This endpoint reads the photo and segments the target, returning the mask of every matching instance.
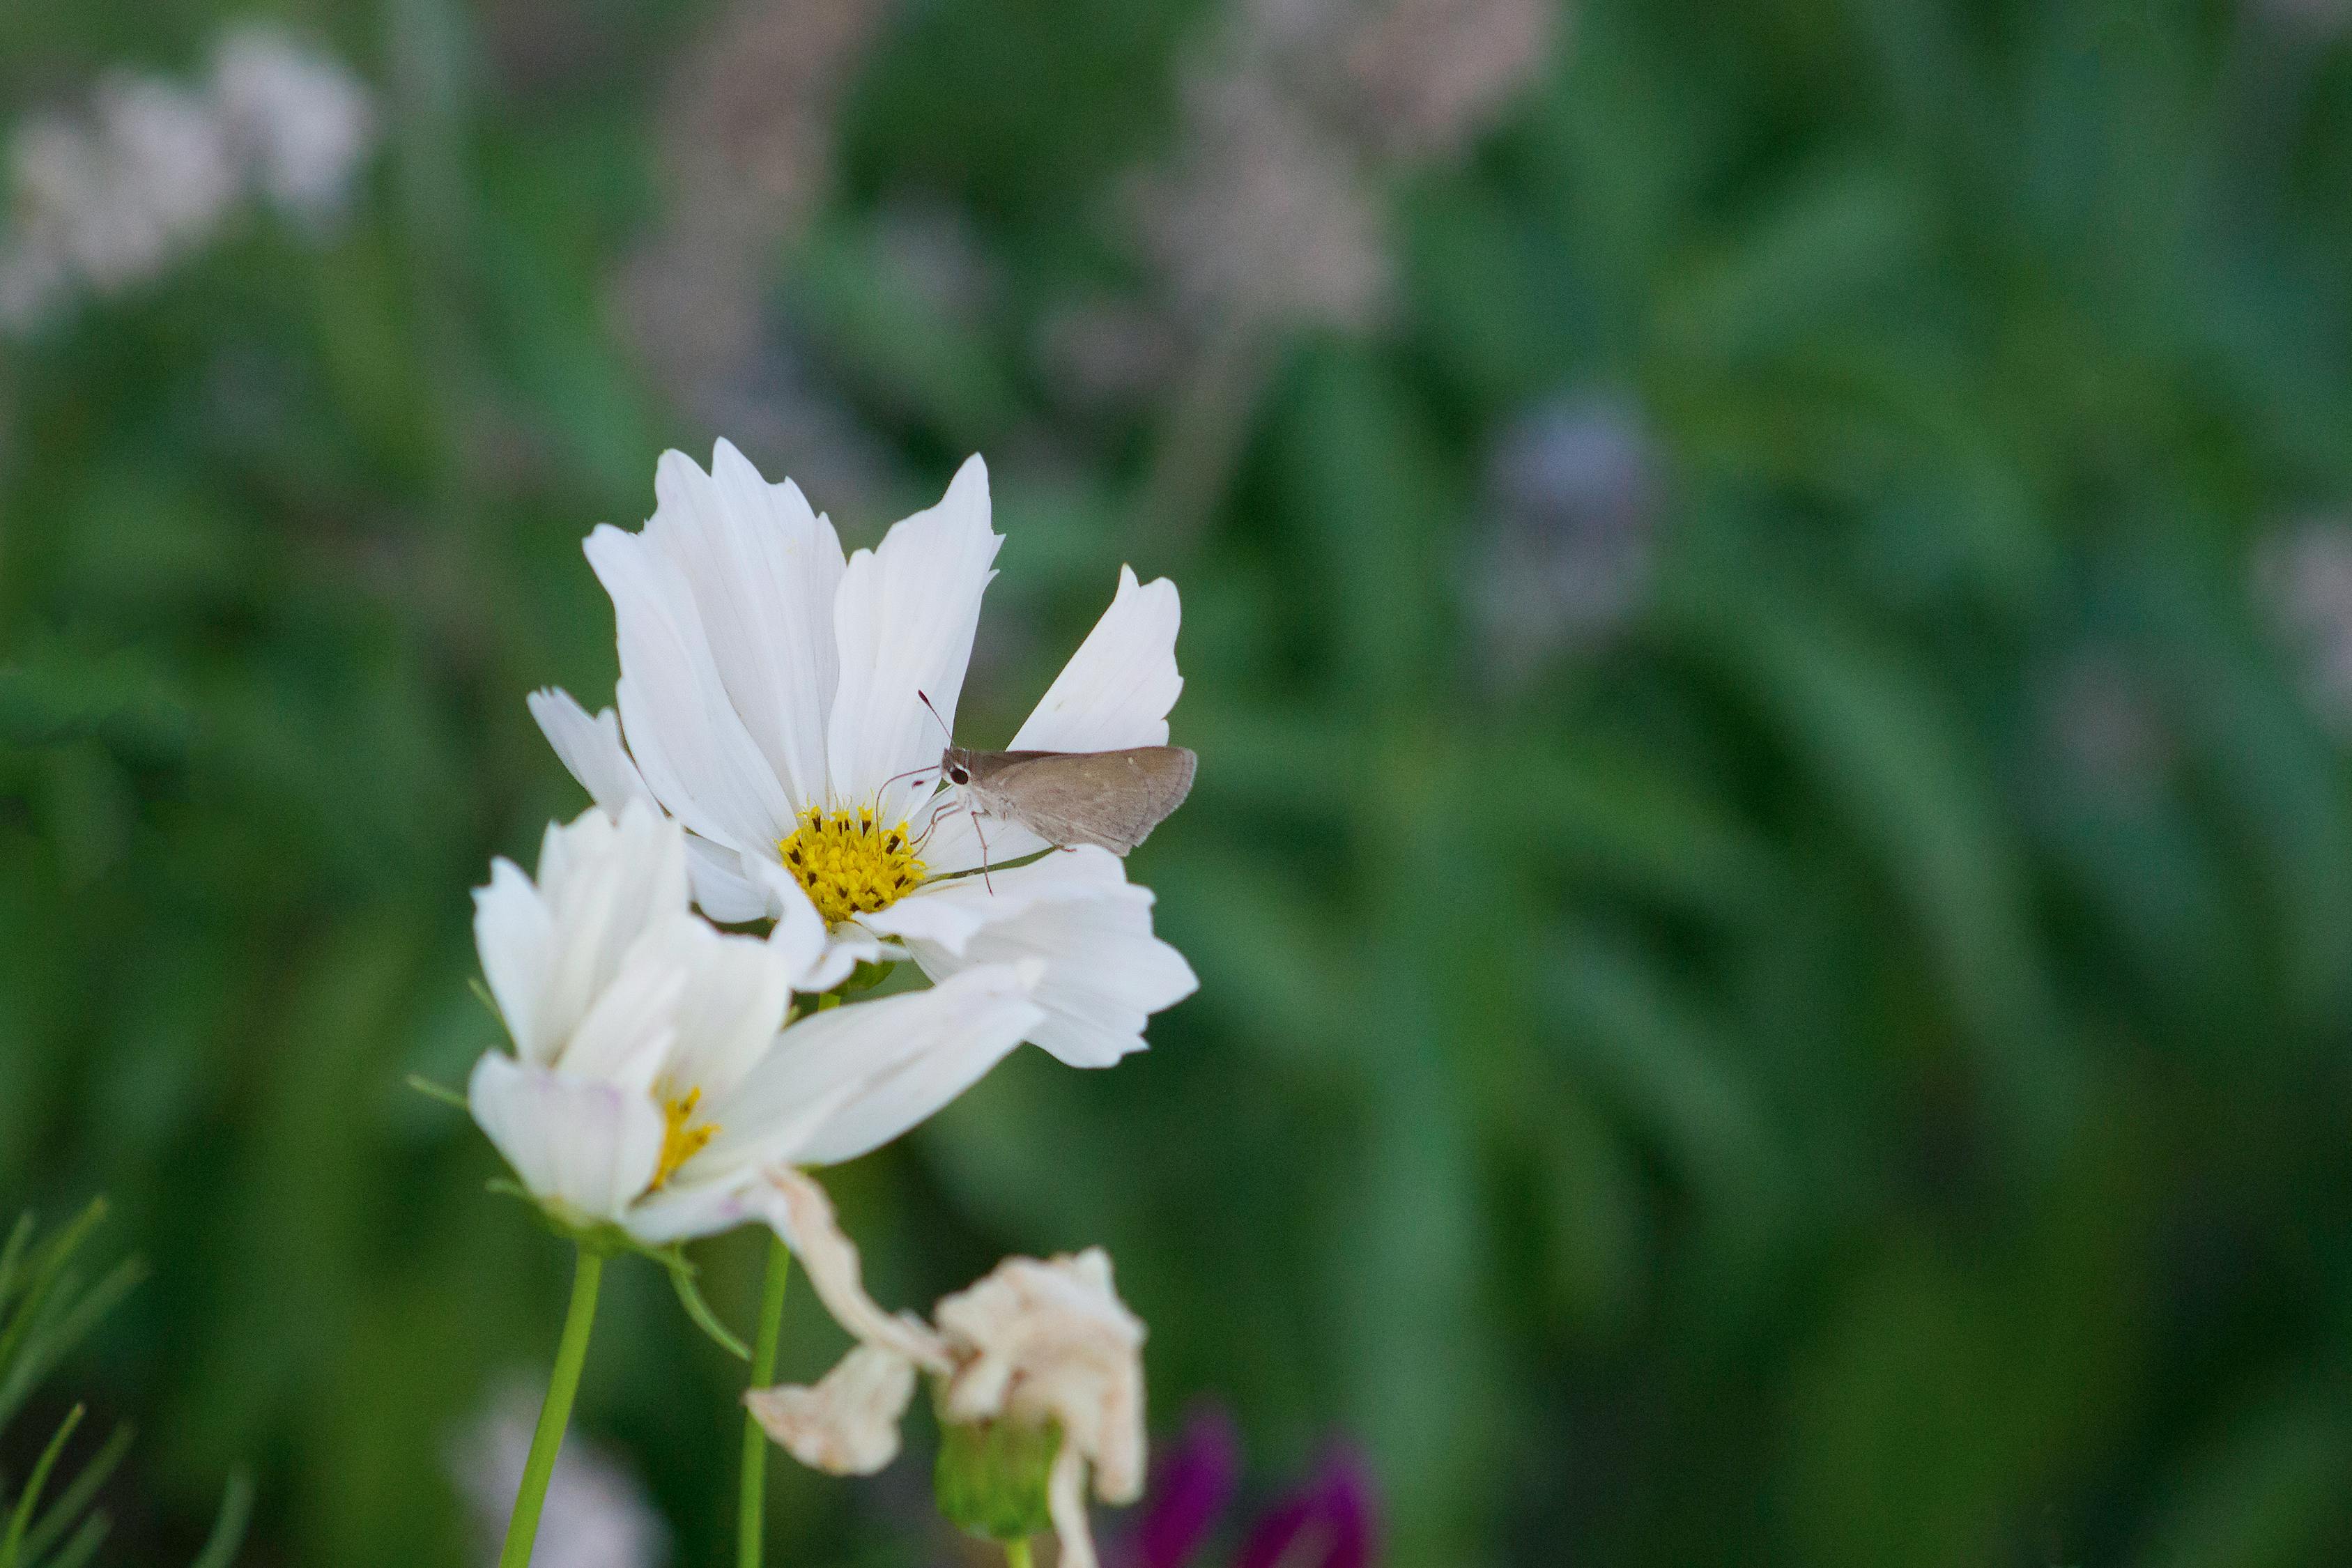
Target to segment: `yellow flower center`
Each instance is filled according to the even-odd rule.
[[[698,1087],[680,1097],[666,1100],[662,1106],[665,1121],[664,1135],[656,1173],[646,1191],[650,1194],[662,1188],[682,1164],[704,1148],[720,1131],[719,1124],[688,1125],[702,1096]]]
[[[926,874],[903,822],[893,827],[878,826],[872,809],[826,811],[813,807],[802,813],[795,831],[777,845],[783,864],[800,882],[828,925],[885,909],[920,884]]]

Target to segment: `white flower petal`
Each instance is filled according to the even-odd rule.
[[[550,977],[551,923],[537,889],[512,861],[494,859],[489,885],[475,890],[477,947],[488,985],[522,1058],[541,1067],[552,1060],[559,1041],[545,1035],[540,1026],[541,1001]]]
[[[763,879],[747,873],[746,865],[758,866],[757,854],[743,854],[691,833],[687,837],[687,853],[694,902],[710,920],[732,925],[769,918],[772,901]]]
[[[789,976],[793,990],[812,993],[827,990],[846,978],[857,961],[854,953],[835,953],[824,921],[798,883],[779,866],[766,880],[776,921],[768,939]]]
[[[720,440],[708,475],[681,452],[664,453],[656,475],[657,509],[645,533],[681,568],[726,694],[797,811],[826,798],[825,724],[837,677],[832,605],[845,564],[837,537],[790,481],[771,487],[731,444]]]
[[[790,798],[730,700],[698,618],[692,591],[673,559],[641,537],[604,524],[592,532],[584,550],[614,605],[622,674],[615,694],[629,745],[646,782],[667,808],[697,833],[739,850],[776,841],[790,831],[794,814]]]
[[[1181,611],[1176,586],[1166,577],[1140,586],[1131,568],[1122,565],[1114,600],[1014,737],[1009,748],[1093,752],[1168,743],[1167,716],[1183,688],[1174,655]]]
[[[698,1090],[706,1107],[727,1099],[775,1041],[790,1000],[793,973],[787,966],[788,953],[763,938],[717,932],[699,921],[684,920],[677,924],[668,958],[683,973],[684,985],[674,1013],[677,1040],[663,1068],[660,1087],[666,1097]]]
[[[607,814],[618,817],[629,801],[639,800],[657,809],[658,804],[624,747],[617,714],[609,708],[591,717],[580,703],[561,689],[548,688],[529,694],[528,708],[565,767]]]
[[[544,1025],[560,1037],[571,1035],[599,995],[612,985],[640,940],[667,922],[684,917],[687,901],[684,837],[677,825],[647,806],[632,803],[616,822],[593,809],[563,828],[551,828],[542,850],[540,887],[553,916],[552,1016]]]
[[[994,893],[976,876],[927,886],[872,921],[892,917],[910,955],[933,980],[946,982],[971,965],[1041,960],[1045,971],[1031,996],[1045,1016],[1026,1037],[1071,1067],[1104,1067],[1146,1047],[1141,1034],[1149,1016],[1192,994],[1198,982],[1181,954],[1152,933],[1150,891],[1126,881],[1119,859],[1100,848],[1081,847],[991,875]]]
[[[475,1119],[528,1190],[585,1220],[617,1220],[653,1178],[662,1144],[664,1119],[648,1100],[610,1083],[593,1081],[517,1062],[498,1051],[482,1057],[468,1081],[468,1101]]]
[[[1041,1016],[1026,995],[1038,972],[1001,965],[974,969],[925,991],[841,1006],[795,1022],[728,1100],[710,1112],[723,1130],[698,1159],[714,1166],[835,1163],[854,1157],[892,1139],[954,1098],[1011,1050]],[[803,1108],[822,1103],[832,1107],[820,1126],[781,1136]]]
[[[586,1016],[615,979],[639,939],[667,921],[684,917],[687,894],[683,836],[677,825],[642,803],[630,803],[616,821],[595,807],[567,825],[551,825],[542,841],[537,887],[550,921],[545,976],[538,999],[530,1005],[530,1059],[549,1064],[560,1061]]]
[[[828,760],[834,799],[847,805],[878,798],[877,818],[887,826],[906,820],[930,787],[913,779],[885,780],[938,759],[952,726],[983,594],[1001,540],[992,530],[985,466],[976,455],[959,470],[940,504],[895,524],[877,550],[855,553],[841,582],[834,608],[841,674],[828,731]]]
[[[680,1174],[634,1205],[620,1222],[631,1237],[647,1247],[661,1247],[675,1242],[716,1235],[749,1222],[767,1223],[773,1203],[753,1190],[750,1173],[740,1173],[726,1181],[695,1182]]]
[[[887,1467],[900,1451],[900,1424],[916,1385],[916,1367],[904,1357],[878,1345],[859,1344],[814,1387],[785,1385],[747,1392],[743,1401],[770,1437],[807,1466],[834,1475],[870,1475]]]
[[[676,1022],[690,977],[687,969],[658,951],[662,937],[654,934],[596,998],[566,1041],[557,1065],[568,1075],[608,1082],[641,1098],[650,1096],[677,1041]],[[693,917],[679,915],[681,923]]]
[[[1182,688],[1174,653],[1181,610],[1175,584],[1164,578],[1139,586],[1131,568],[1122,566],[1114,600],[1012,741],[1010,749],[1093,752],[1168,743],[1168,715]],[[931,827],[923,856],[933,874],[949,874],[1022,859],[1047,847],[1045,840],[1017,824],[992,818],[976,830],[962,791],[942,790],[932,808],[948,812],[934,824],[915,823],[918,831]]]

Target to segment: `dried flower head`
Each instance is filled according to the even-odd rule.
[[[1055,1437],[1045,1499],[1067,1568],[1092,1568],[1096,1561],[1085,1496],[1089,1472],[1097,1497],[1112,1503],[1133,1501],[1141,1492],[1146,1454],[1141,1348],[1146,1328],[1116,1295],[1108,1258],[1099,1249],[1046,1259],[1008,1258],[982,1281],[940,1302],[933,1323],[885,1312],[864,1293],[856,1247],[840,1232],[821,1187],[800,1172],[782,1168],[771,1175],[779,1197],[779,1224],[832,1314],[862,1343],[814,1387],[788,1386],[747,1394],[746,1404],[775,1439],[805,1463],[834,1473],[870,1474],[897,1455],[895,1430],[919,1366],[937,1379],[941,1417],[953,1427],[986,1428],[996,1423]]]

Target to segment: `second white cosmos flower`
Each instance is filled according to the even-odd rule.
[[[593,716],[563,691],[535,693],[531,710],[568,768],[610,813],[636,799],[658,805],[688,827],[695,900],[716,921],[794,920],[812,905],[826,926],[825,950],[803,984],[823,990],[858,960],[901,949],[937,982],[983,965],[1037,960],[1045,966],[1033,997],[1042,1015],[1026,1037],[1074,1066],[1104,1066],[1141,1047],[1145,1019],[1196,988],[1190,965],[1152,931],[1150,892],[1129,882],[1116,856],[1087,847],[975,876],[983,854],[968,813],[941,813],[934,769],[954,715],[1000,537],[992,531],[985,468],[976,456],[961,468],[940,504],[894,525],[878,548],[845,557],[835,531],[790,481],[771,486],[730,443],[718,443],[710,473],[673,451],[657,467],[656,513],[639,534],[600,526],[587,541],[587,555],[615,605],[621,669],[616,707]],[[1013,749],[1099,751],[1166,743],[1168,714],[1181,687],[1173,652],[1181,610],[1172,583],[1141,584],[1124,567],[1114,601],[1012,742]],[[1009,824],[988,828],[987,857],[994,867],[1043,850],[1043,841]]]
[[[922,993],[840,1006],[785,1026],[791,997],[823,960],[824,935],[814,918],[783,921],[767,939],[719,932],[688,910],[685,835],[677,823],[637,803],[547,829],[535,881],[503,859],[477,895],[476,935],[486,978],[514,1041],[514,1054],[490,1050],[476,1064],[467,1095],[475,1118],[534,1199],[568,1226],[614,1226],[650,1247],[775,1215],[774,1169],[848,1160],[889,1140],[956,1097],[1023,1038],[1040,1016],[1027,997],[1041,965],[979,965]]]

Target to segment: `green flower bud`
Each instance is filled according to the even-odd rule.
[[[942,1423],[940,1446],[935,1470],[935,1491],[941,1514],[954,1524],[982,1538],[1002,1542],[1019,1540],[1053,1530],[1047,1494],[1048,1476],[1063,1438],[1058,1425],[1031,1426],[1003,1418],[968,1424]]]

